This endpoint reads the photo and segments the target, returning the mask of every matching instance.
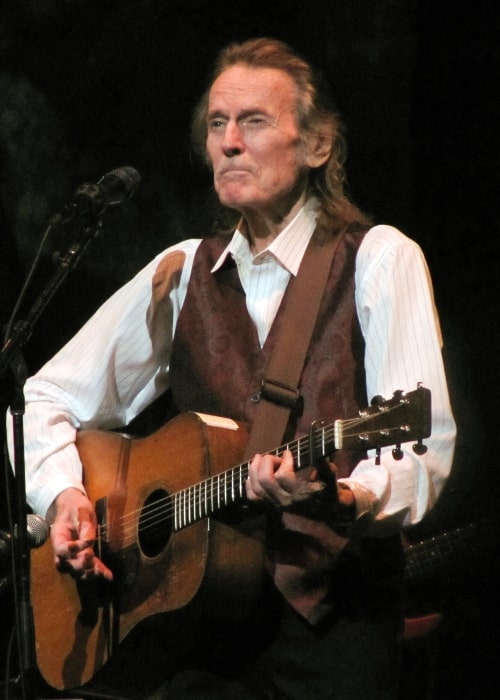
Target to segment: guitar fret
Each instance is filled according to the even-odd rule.
[[[195,509],[197,505],[198,511],[198,519],[201,519],[203,516],[202,509],[201,496],[202,488],[202,484],[200,483],[198,487],[198,491],[195,503]]]
[[[342,434],[341,436],[342,428],[342,422],[338,420],[334,422],[334,440],[335,446],[338,450],[342,448]]]
[[[244,465],[240,465],[240,489],[242,496],[245,492],[245,488],[244,485],[245,481],[248,476],[249,472],[249,462],[248,462]]]
[[[182,526],[182,507],[183,497],[183,493],[181,490],[178,495],[177,515],[178,521],[178,528],[180,529]]]

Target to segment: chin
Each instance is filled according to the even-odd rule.
[[[229,192],[222,190],[224,191],[218,192],[218,197],[221,203],[222,204],[227,207],[240,210],[243,208],[251,208],[255,204],[254,200],[247,197],[240,193]]]

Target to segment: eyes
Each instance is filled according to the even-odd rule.
[[[240,130],[247,132],[257,131],[261,129],[276,126],[276,120],[270,118],[269,116],[261,114],[252,114],[241,117],[236,121]],[[218,134],[224,132],[230,119],[221,116],[217,116],[208,119],[208,129],[209,133]]]

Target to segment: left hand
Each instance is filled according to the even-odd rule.
[[[347,528],[356,518],[356,504],[353,492],[343,483],[336,483],[336,465],[326,459],[316,467],[302,470],[299,477],[294,468],[294,460],[291,451],[286,450],[281,457],[257,454],[249,465],[249,476],[246,482],[246,495],[249,500],[255,502],[267,502],[284,509],[292,508],[295,504],[304,503],[293,511],[302,512],[305,516],[323,520],[333,527]],[[312,511],[310,509],[310,498],[321,493],[320,500],[316,499]]]
[[[299,478],[294,468],[294,460],[291,451],[286,450],[280,458],[274,455],[255,455],[249,466],[249,476],[246,482],[246,496],[251,501],[265,501],[284,508],[289,507],[295,503],[303,501],[325,489],[325,483],[316,479],[306,480]]]

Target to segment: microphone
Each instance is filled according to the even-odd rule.
[[[49,532],[49,527],[47,523],[41,516],[34,514],[28,514],[27,517],[26,533],[28,546],[31,548],[38,548],[46,542]],[[0,529],[0,563],[5,558],[10,557],[11,551],[11,533]]]
[[[104,175],[96,184],[90,183],[83,183],[75,192],[68,208],[70,215],[75,213],[84,218],[93,219],[99,219],[109,206],[119,205],[128,200],[134,195],[141,181],[141,177],[135,169],[129,166],[123,166]]]
[[[49,527],[47,523],[41,516],[33,514],[27,514],[27,522],[26,526],[27,542],[30,549],[34,549],[43,545],[47,540],[49,533]],[[12,540],[11,533],[0,529],[0,565],[6,569],[3,565],[11,559],[12,553]],[[5,575],[0,578],[0,593],[11,586],[11,575]]]

